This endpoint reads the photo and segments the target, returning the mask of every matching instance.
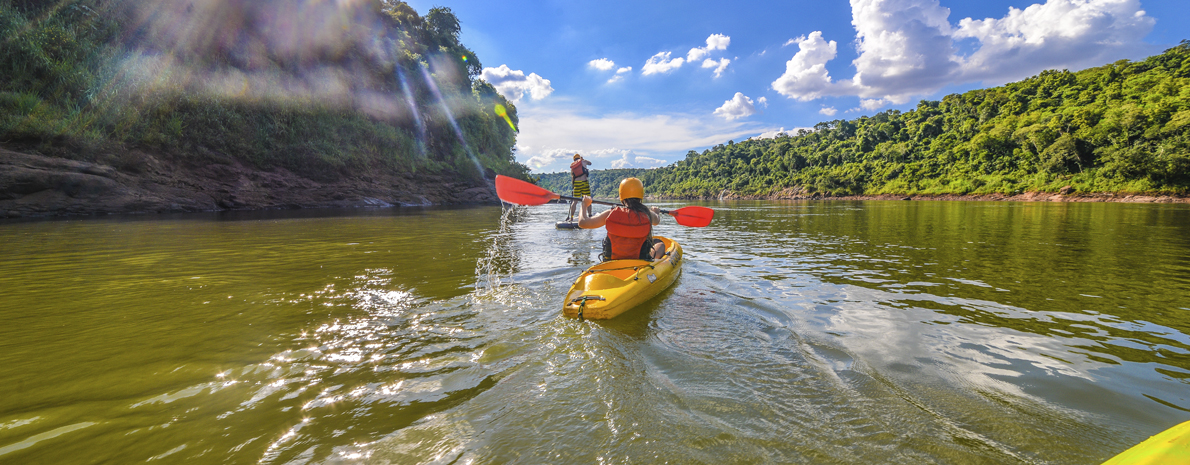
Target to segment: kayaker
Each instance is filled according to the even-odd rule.
[[[589,213],[593,199],[588,195],[582,197],[583,208],[580,212],[578,227],[585,229],[593,229],[606,226],[607,234],[603,241],[603,260],[630,259],[655,260],[663,257],[665,248],[663,242],[652,237],[652,226],[660,223],[660,210],[656,207],[648,207],[643,204],[644,191],[643,184],[639,179],[632,177],[623,180],[619,186],[619,197],[622,204],[592,217]]]
[[[591,196],[591,192],[589,182],[589,170],[586,168],[593,163],[584,159],[581,155],[576,153],[570,166],[572,177],[572,183],[573,197]],[[574,218],[575,208],[579,202],[571,202],[569,214],[566,221],[570,221]],[[589,204],[585,208],[588,216],[592,216]]]

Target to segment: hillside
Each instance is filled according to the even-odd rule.
[[[940,101],[922,101],[911,111],[890,110],[868,117],[819,123],[814,128],[772,138],[727,143],[699,153],[692,151],[673,165],[638,173],[651,195],[680,198],[790,198],[824,196],[925,195],[1018,195],[1028,193],[1185,195],[1190,192],[1190,41],[1140,62],[1123,61],[1077,72],[1047,71],[1025,80],[998,87],[948,95]],[[564,193],[570,186],[566,173],[542,175],[540,183]],[[604,190],[619,180],[609,170],[612,179],[592,182],[604,197],[614,197]]]
[[[374,0],[298,4],[276,0],[220,0],[211,2],[106,0],[0,1],[0,148],[8,149],[0,166],[0,215],[16,216],[129,211],[183,211],[211,209],[491,201],[490,190],[462,192],[487,185],[496,173],[522,177],[527,170],[513,159],[516,108],[477,76],[482,68],[476,55],[457,41],[461,26],[449,8],[433,8],[423,17],[403,2]],[[181,189],[197,195],[198,203],[159,200],[101,205],[105,182],[91,180],[98,191],[84,196],[70,186],[85,164],[90,171],[119,174],[143,198],[157,199],[147,191]],[[316,199],[301,193],[310,189],[327,191]],[[284,183],[255,182],[272,176],[290,180]],[[495,112],[497,104],[507,109],[508,120]],[[59,199],[48,205],[40,197]]]

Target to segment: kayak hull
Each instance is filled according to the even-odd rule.
[[[1181,464],[1190,463],[1190,420],[1162,432],[1106,461],[1103,465],[1148,465]]]
[[[579,229],[578,223],[575,221],[560,221],[555,224],[557,229]]]
[[[615,317],[653,298],[672,285],[680,274],[683,255],[681,247],[677,242],[667,238],[655,237],[666,245],[666,255],[657,261],[637,260],[613,260],[594,265],[583,272],[568,291],[564,302],[563,312],[565,316],[593,319],[607,319]]]

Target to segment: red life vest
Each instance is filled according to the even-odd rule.
[[[651,220],[649,214],[635,212],[623,207],[614,207],[606,220],[606,227],[612,250],[611,259],[639,259],[644,242],[651,235]]]
[[[571,171],[574,178],[576,178],[587,174],[587,170],[583,159],[578,159],[573,162],[570,166]]]

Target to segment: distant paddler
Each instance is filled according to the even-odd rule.
[[[586,168],[593,163],[584,159],[580,154],[576,153],[570,166],[572,177],[572,185],[573,197],[581,199],[585,196],[591,196],[591,191],[589,181],[589,170]],[[576,207],[580,202],[571,201],[569,214],[566,221],[573,221]],[[592,211],[590,205],[584,207],[587,216],[592,216]]]

